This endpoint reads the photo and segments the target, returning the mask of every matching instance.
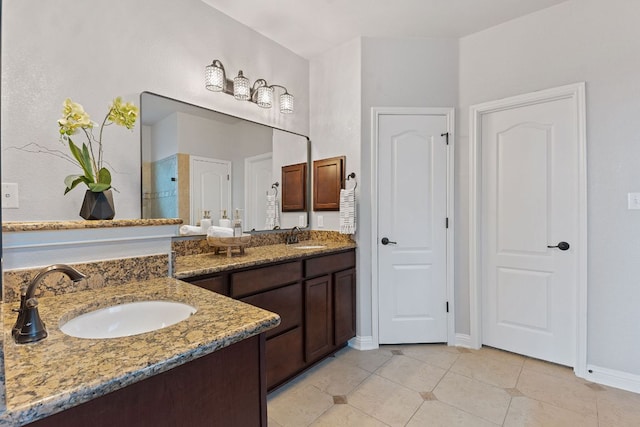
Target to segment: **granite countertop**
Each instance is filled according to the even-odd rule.
[[[6,412],[0,415],[0,426],[25,424],[82,403],[94,398],[170,369],[277,326],[281,320],[278,315],[171,278],[161,278],[95,290],[83,291],[39,299],[40,316],[47,326],[49,336],[36,344],[16,345],[10,333],[17,316],[11,309],[19,307],[19,303],[3,304],[5,377],[6,391]],[[60,319],[70,319],[79,314],[115,304],[141,300],[168,300],[188,303],[199,310],[184,321],[160,330],[128,337],[96,340],[75,338],[63,334],[59,328]]]
[[[2,222],[2,232],[48,231],[98,228],[132,227],[143,226],[182,225],[182,219],[176,218],[171,219],[128,219],[106,220],[98,220],[86,221],[82,220],[70,221],[54,221],[20,222]]]
[[[218,254],[210,253],[177,257],[174,263],[174,278],[184,279],[196,276],[255,266],[275,262],[298,259],[314,255],[328,254],[345,250],[356,248],[355,242],[313,241],[301,241],[300,243],[291,245],[279,244],[245,248],[245,255],[234,254],[231,258],[224,254]],[[304,249],[303,246],[320,246],[322,247]]]

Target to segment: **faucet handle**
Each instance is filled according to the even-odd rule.
[[[37,298],[33,297],[28,299],[27,299],[25,303],[26,308],[34,308],[38,306],[38,302]]]

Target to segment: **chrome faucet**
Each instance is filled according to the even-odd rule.
[[[12,334],[16,343],[21,344],[35,342],[46,338],[48,334],[44,323],[41,319],[37,308],[38,302],[35,296],[36,289],[43,279],[49,274],[55,272],[65,273],[69,278],[75,282],[85,278],[86,276],[68,265],[60,264],[56,264],[43,268],[32,280],[28,286],[21,286],[21,295],[20,308],[16,310],[19,314],[15,325],[12,330]]]
[[[286,244],[292,244],[299,243],[298,235],[300,231],[299,227],[298,226],[294,226],[289,233],[286,238]]]

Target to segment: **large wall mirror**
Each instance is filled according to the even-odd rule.
[[[205,210],[210,212],[213,225],[217,225],[224,212],[231,220],[236,210],[240,213],[245,231],[262,231],[307,226],[309,222],[308,198],[305,211],[283,212],[281,208],[282,182],[282,168],[292,164],[310,163],[310,141],[306,136],[285,131],[214,111],[149,92],[142,92],[140,100],[142,168],[142,218],[182,218],[185,224],[198,225]],[[274,227],[274,201],[277,212],[277,221]],[[305,188],[306,198],[310,197],[309,189]]]

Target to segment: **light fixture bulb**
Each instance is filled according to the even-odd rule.
[[[206,89],[216,92],[223,91],[226,78],[224,68],[219,60],[214,60],[210,65],[206,66],[205,71],[205,83]]]
[[[265,108],[271,108],[273,101],[273,88],[268,86],[260,86],[257,90],[257,97],[256,102],[260,107]]]
[[[294,107],[294,97],[285,90],[284,94],[280,95],[280,112],[286,114],[293,113]]]
[[[240,100],[248,100],[250,97],[250,84],[249,79],[244,76],[242,70],[240,70],[237,77],[234,78],[233,88],[234,94],[235,99]]]

